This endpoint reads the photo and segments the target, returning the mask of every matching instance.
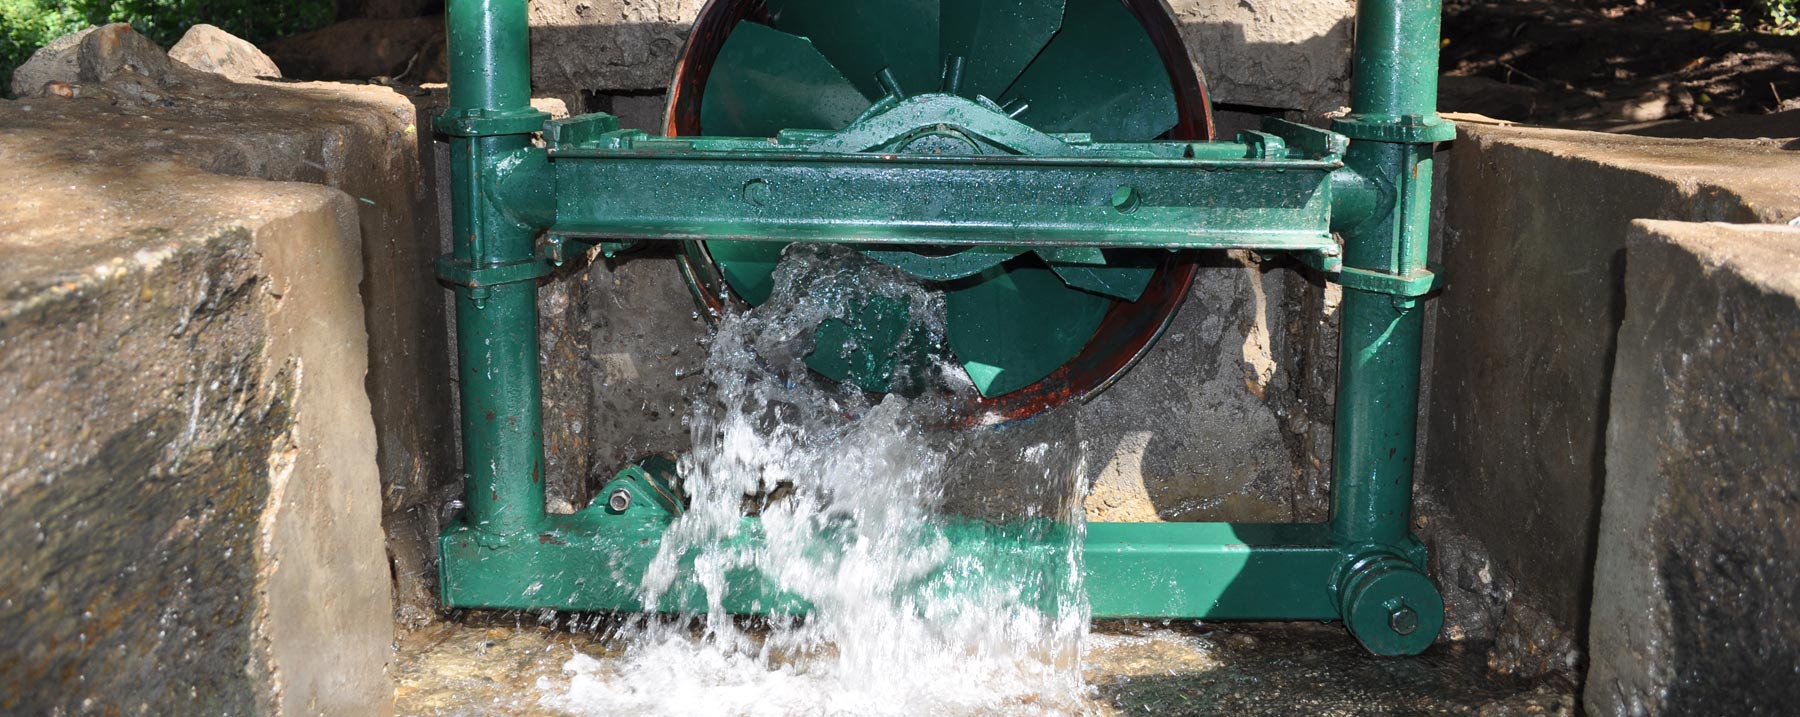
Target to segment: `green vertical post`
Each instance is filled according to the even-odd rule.
[[[1377,654],[1412,654],[1431,644],[1442,624],[1442,598],[1418,565],[1404,558],[1409,545],[1423,317],[1419,299],[1431,277],[1427,268],[1432,144],[1452,138],[1454,129],[1435,115],[1441,6],[1439,0],[1358,0],[1352,112],[1332,127],[1351,138],[1345,166],[1382,189],[1383,199],[1374,215],[1344,229],[1344,294],[1341,310],[1340,361],[1335,426],[1332,512],[1329,525],[1333,540],[1351,552],[1337,584],[1342,615],[1352,633]]]
[[[545,520],[536,278],[541,275],[535,245],[537,230],[496,205],[492,189],[501,182],[500,159],[530,148],[531,133],[544,118],[530,107],[529,54],[526,0],[450,0],[447,7],[451,108],[438,120],[439,129],[451,136],[454,249],[439,268],[455,292],[461,402],[466,523],[478,530],[505,535],[538,528]]]

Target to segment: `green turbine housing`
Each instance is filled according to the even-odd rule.
[[[868,131],[871,114],[902,133],[879,138],[883,146],[819,148],[823,151],[870,151],[926,155],[1035,154],[1040,149],[985,141],[959,124],[932,126],[928,120],[989,122],[981,108],[961,111],[941,100],[980,102],[1009,123],[1050,133],[1078,132],[1100,141],[1152,140],[1180,124],[1177,90],[1153,40],[1130,6],[1116,0],[913,1],[840,3],[833,0],[776,0],[766,11],[737,21],[714,55],[687,59],[708,69],[705,85],[676,96],[676,105],[697,104],[698,124],[679,128],[681,135],[764,137],[795,128],[838,130],[856,123]],[[947,346],[911,345],[915,352],[940,349],[962,367],[981,396],[994,398],[1035,386],[1085,394],[1101,376],[1076,375],[1044,381],[1089,349],[1090,341],[1118,341],[1102,329],[1125,322],[1123,315],[1170,317],[1183,292],[1139,302],[1156,277],[1176,271],[1167,252],[1121,249],[1045,252],[963,251],[948,257],[930,247],[890,247],[870,255],[917,276],[945,295]],[[892,357],[870,355],[867,346],[893,346],[893,331],[907,322],[902,307],[875,303],[855,312],[858,321],[829,323],[815,335],[818,348],[807,360],[814,371],[875,391],[888,391]],[[688,245],[688,257],[703,303],[757,305],[767,301],[785,243],[712,241]],[[777,186],[761,182],[745,187],[757,202],[776,201]],[[953,192],[927,190],[913,199],[951,204],[965,200]],[[1121,207],[1130,211],[1140,197],[1119,186]],[[1144,344],[1154,337],[1147,331],[1131,339]],[[919,106],[921,96],[940,100]]]
[[[700,111],[744,122],[741,136],[650,137],[600,114],[554,122],[530,109],[525,0],[450,0],[452,107],[437,124],[452,141],[455,248],[439,272],[456,293],[466,508],[441,537],[443,599],[448,606],[639,611],[638,577],[681,505],[665,465],[628,467],[588,508],[568,517],[545,513],[536,306],[537,283],[574,249],[642,241],[684,241],[739,271],[731,290],[751,293],[756,256],[791,242],[837,242],[931,282],[1009,279],[1017,296],[1095,297],[1122,312],[1143,301],[1130,257],[1227,248],[1292,254],[1344,287],[1331,516],[1322,524],[1091,523],[1083,539],[1085,581],[1094,616],[1339,620],[1377,654],[1415,654],[1432,644],[1442,624],[1443,600],[1425,573],[1425,551],[1409,532],[1423,299],[1438,280],[1427,264],[1431,146],[1454,135],[1433,110],[1439,7],[1435,0],[1360,0],[1352,112],[1329,131],[1277,121],[1227,142],[1170,140],[1150,83],[1111,73],[1115,48],[1145,43],[1106,0],[956,2],[929,0],[769,0],[776,27],[755,20],[756,3],[714,0],[697,23],[695,43],[716,31],[722,48],[767,62],[714,64],[719,84]],[[991,580],[1027,583],[1068,567],[1050,555],[1059,538],[1054,527],[951,525],[942,534],[965,556],[1007,556]],[[1066,351],[1081,335],[1057,349],[1004,347],[993,364],[968,345],[951,347],[987,392],[1002,393],[1011,377],[1043,370],[1021,361]],[[730,609],[742,612],[804,612],[764,575],[734,574]],[[886,380],[879,360],[833,351],[826,335],[815,368],[876,389]],[[895,323],[878,306],[838,344]],[[963,318],[972,327],[1022,314],[976,308]],[[1038,313],[1021,316],[1076,329],[1080,318]],[[757,540],[755,519],[747,518],[742,540]],[[1148,4],[1124,0],[1137,22]],[[1025,275],[1045,280],[1036,288],[1017,288]]]

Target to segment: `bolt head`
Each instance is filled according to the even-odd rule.
[[[607,503],[609,510],[615,513],[622,513],[630,507],[632,500],[631,492],[623,487],[615,490],[608,496]]]
[[[1111,198],[1111,204],[1116,211],[1123,214],[1130,214],[1137,210],[1141,202],[1141,196],[1134,186],[1122,185],[1117,188]]]
[[[1389,626],[1396,634],[1404,636],[1410,635],[1419,628],[1419,615],[1409,606],[1403,603],[1392,609],[1389,614]]]

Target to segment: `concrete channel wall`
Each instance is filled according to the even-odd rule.
[[[1800,694],[1792,672],[1800,660],[1800,457],[1800,238],[1800,226],[1634,222],[1627,243],[1624,320],[1619,330],[1606,436],[1606,480],[1598,541],[1586,706],[1594,717],[1700,714],[1778,714],[1791,710]]]
[[[1641,408],[1619,415],[1618,381],[1641,374],[1647,356],[1662,355],[1694,337],[1665,329],[1626,353],[1619,334],[1627,313],[1664,299],[1632,284],[1647,279],[1632,236],[1635,219],[1782,224],[1800,216],[1800,160],[1790,140],[1677,140],[1488,125],[1470,117],[1449,154],[1443,183],[1442,264],[1449,282],[1439,298],[1428,381],[1421,483],[1451,521],[1487,552],[1473,560],[1458,560],[1456,542],[1446,543],[1439,577],[1453,596],[1469,601],[1501,643],[1494,664],[1528,672],[1552,668],[1591,644],[1593,665],[1614,659],[1614,646],[1601,638],[1646,615],[1616,610],[1589,612],[1597,600],[1619,600],[1619,579],[1595,580],[1597,555],[1610,562],[1605,541],[1651,541],[1641,530],[1599,531],[1603,500],[1610,515],[1615,489],[1646,479],[1638,453],[1647,450],[1618,421],[1649,429]],[[1656,259],[1667,251],[1644,247],[1645,257],[1682,290],[1712,285],[1701,263]],[[1716,390],[1735,380],[1734,391],[1783,391],[1780,374],[1746,372],[1714,376]],[[1701,223],[1684,234],[1715,236],[1725,243],[1754,244],[1761,235]],[[1778,364],[1783,341],[1767,333],[1768,360]],[[1711,448],[1728,453],[1761,447],[1734,441]],[[1770,463],[1763,470],[1792,475],[1792,468]],[[1669,667],[1652,661],[1636,663],[1651,672]],[[1627,569],[1603,561],[1600,571]],[[1746,488],[1764,479],[1745,475]]]
[[[0,106],[0,238],[0,402],[15,414],[0,427],[0,534],[14,550],[0,565],[0,613],[9,638],[0,642],[0,714],[386,714],[392,702],[393,584],[383,531],[384,507],[424,503],[425,481],[454,482],[436,447],[448,444],[441,305],[412,221],[418,176],[412,104],[384,87],[227,80],[179,65],[124,26],[107,26],[68,46],[70,71]]]

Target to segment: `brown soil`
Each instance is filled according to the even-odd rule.
[[[1712,3],[1609,0],[1570,3],[1566,0],[1450,0],[1444,21],[1442,110],[1480,113],[1497,119],[1574,128],[1631,131],[1662,123],[1697,122],[1732,116],[1762,115],[1800,108],[1800,37],[1731,29]],[[1792,115],[1785,125],[1800,127],[1800,115]]]

